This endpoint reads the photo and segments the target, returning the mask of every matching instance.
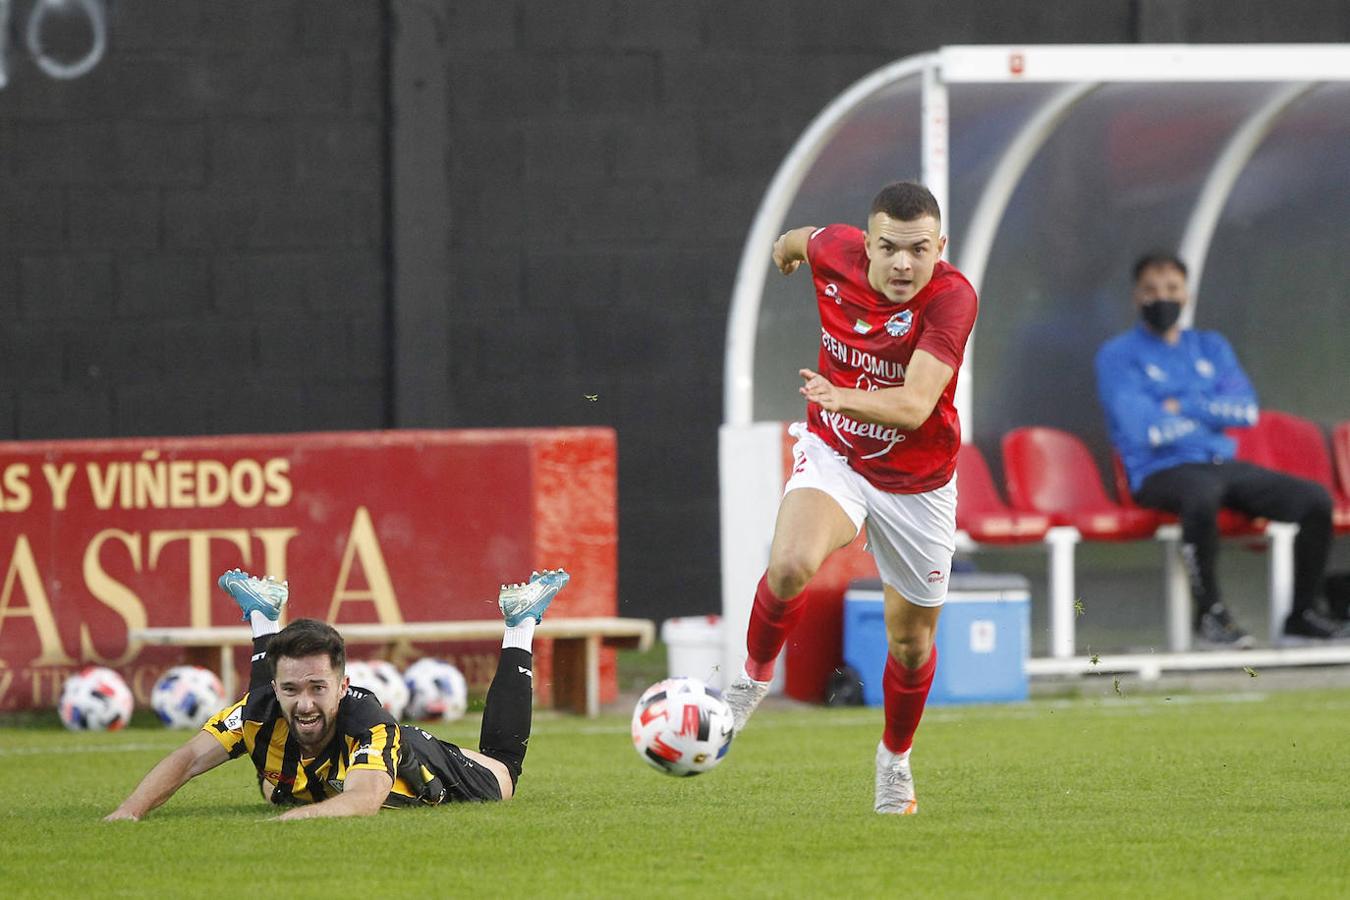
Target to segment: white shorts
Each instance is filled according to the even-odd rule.
[[[797,438],[793,451],[793,471],[783,492],[809,487],[825,492],[839,504],[858,530],[866,521],[868,547],[876,562],[881,580],[914,604],[927,607],[941,606],[946,599],[955,545],[957,489],[955,475],[946,485],[931,491],[914,494],[891,493],[877,488],[848,465],[845,459],[799,422],[790,426],[789,433]]]

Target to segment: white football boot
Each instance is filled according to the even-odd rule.
[[[909,761],[909,752],[898,754],[889,751],[882,740],[878,745],[876,756],[875,797],[875,812],[885,814],[911,815],[918,813],[918,808]]]
[[[739,734],[754,711],[770,690],[771,682],[756,681],[743,671],[731,683],[722,694],[724,700],[732,710],[734,733]]]

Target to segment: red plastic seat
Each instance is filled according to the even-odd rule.
[[[1350,421],[1344,421],[1334,426],[1332,433],[1332,447],[1334,466],[1336,471],[1341,495],[1350,498]]]
[[[972,444],[963,444],[959,450],[957,464],[958,497],[956,518],[958,527],[978,543],[1001,544],[1029,543],[1042,540],[1052,523],[1049,516],[1041,513],[1012,510],[1004,501],[997,489],[985,459],[978,447]]]
[[[1320,484],[1331,494],[1333,501],[1333,523],[1337,533],[1350,533],[1350,501],[1336,484],[1332,456],[1321,428],[1316,422],[1289,413],[1273,410],[1263,410],[1256,425],[1239,436],[1238,458]]]
[[[1056,429],[1032,426],[1015,429],[1004,436],[1002,443],[1005,478],[1010,502],[1015,509],[1050,515],[1053,524],[1074,526],[1086,540],[1133,540],[1152,536],[1159,523],[1158,516],[1151,510],[1127,507],[1111,500],[1103,487],[1100,475],[1088,449],[1075,435]]]
[[[1128,476],[1118,453],[1112,452],[1112,472],[1115,490],[1120,504],[1127,508],[1141,508],[1134,499],[1131,491]],[[1160,510],[1152,510],[1157,517],[1160,524],[1174,524],[1179,521],[1178,517],[1172,513]]]

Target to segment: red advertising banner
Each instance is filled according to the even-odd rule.
[[[574,578],[549,612],[551,616],[606,616],[616,614],[617,533],[615,436],[610,428],[416,431],[0,443],[0,711],[53,707],[65,676],[85,664],[103,664],[120,670],[143,706],[160,671],[183,660],[183,650],[140,646],[129,633],[148,627],[240,625],[237,608],[215,585],[218,574],[233,566],[291,581],[287,618],[314,617],[334,623],[387,623],[494,618],[499,583],[525,579],[533,569],[565,566]],[[495,669],[496,645],[403,646],[397,650],[404,658],[433,652],[451,659],[480,690]],[[536,683],[547,702],[550,649],[547,641],[536,647]],[[602,657],[602,701],[615,695],[612,650]],[[247,652],[241,648],[235,666],[246,675]],[[357,659],[381,648],[353,648],[348,655]]]

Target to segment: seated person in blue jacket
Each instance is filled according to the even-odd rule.
[[[1176,255],[1153,252],[1135,263],[1133,300],[1142,322],[1104,344],[1095,358],[1098,390],[1113,444],[1123,463],[1137,504],[1178,514],[1182,529],[1182,549],[1194,602],[1194,628],[1199,644],[1242,649],[1254,644],[1223,604],[1214,570],[1219,540],[1217,517],[1221,507],[1300,526],[1295,544],[1294,609],[1284,624],[1285,637],[1321,639],[1339,636],[1343,625],[1316,610],[1332,535],[1332,499],[1321,485],[1234,459],[1235,443],[1223,429],[1255,425],[1259,414],[1256,394],[1227,340],[1217,332],[1183,329],[1179,317],[1189,300],[1186,265]]]

